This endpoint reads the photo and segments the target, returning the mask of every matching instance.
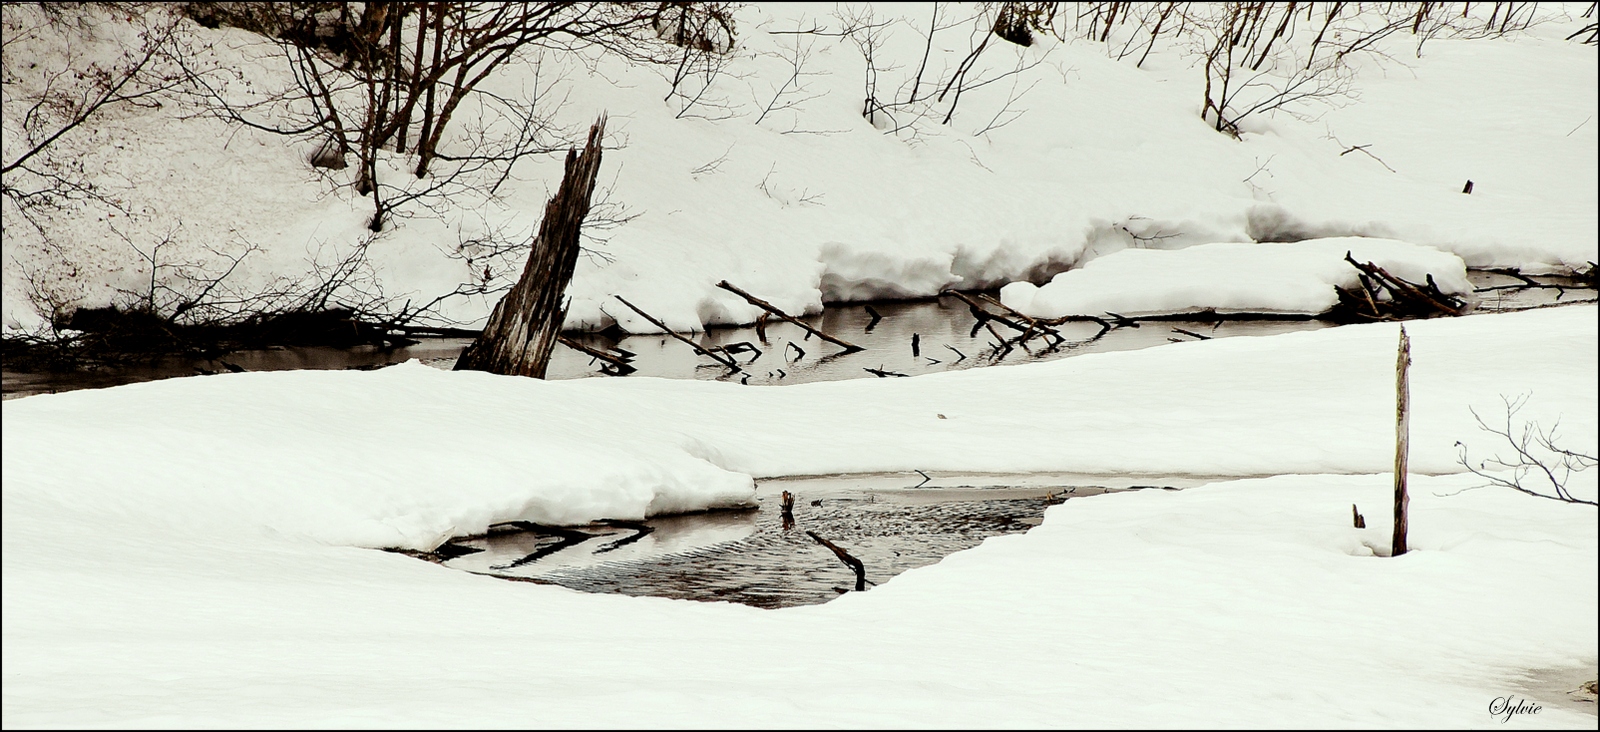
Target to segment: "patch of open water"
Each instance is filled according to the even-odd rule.
[[[761,481],[757,491],[758,509],[658,517],[637,525],[596,524],[557,530],[505,530],[449,542],[444,555],[472,552],[440,561],[446,567],[511,579],[556,584],[578,590],[738,603],[773,608],[822,603],[854,588],[856,575],[830,550],[811,538],[810,531],[842,548],[864,565],[868,590],[905,571],[933,563],[994,536],[1021,532],[1039,524],[1048,505],[1117,491],[1180,488],[1207,482],[1203,479],[1049,474],[994,476],[911,473],[812,477]],[[784,520],[779,506],[784,490],[795,494],[792,524]]]

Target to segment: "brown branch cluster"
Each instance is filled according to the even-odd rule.
[[[1431,274],[1427,275],[1423,284],[1414,283],[1394,275],[1372,262],[1358,262],[1348,251],[1344,260],[1360,271],[1358,277],[1359,287],[1353,290],[1339,289],[1339,306],[1332,315],[1362,321],[1394,320],[1421,317],[1462,315],[1467,309],[1467,303],[1459,298],[1442,292]]]

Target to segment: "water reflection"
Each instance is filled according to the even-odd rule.
[[[458,546],[481,551],[445,561],[446,567],[511,578],[537,580],[580,590],[708,601],[728,601],[769,608],[822,603],[854,587],[854,574],[832,553],[807,535],[814,531],[864,563],[870,588],[910,569],[935,563],[951,553],[976,546],[988,537],[1024,531],[1039,523],[1048,505],[1123,490],[1176,489],[1202,483],[1206,479],[1046,474],[997,476],[933,474],[926,480],[914,473],[811,477],[763,481],[757,492],[758,510],[693,514],[656,518],[644,523],[654,531],[611,552],[604,549],[637,533],[600,524],[574,528],[594,536],[562,547],[567,529],[502,534],[453,542]],[[793,526],[783,523],[777,503],[784,490],[796,494]]]
[[[908,376],[992,365],[1051,360],[1089,353],[1140,349],[1193,338],[1272,334],[1332,327],[1328,322],[1307,319],[1203,320],[1144,322],[1135,327],[1121,327],[1094,339],[1100,328],[1092,323],[1068,323],[1057,328],[1070,342],[1046,351],[1040,338],[1001,357],[991,348],[996,339],[987,329],[973,330],[975,321],[965,305],[950,296],[930,300],[829,306],[822,314],[803,319],[825,332],[866,349],[845,355],[838,346],[820,342],[792,324],[777,321],[764,327],[719,328],[688,336],[704,347],[749,343],[752,348],[736,355],[741,370],[730,370],[666,335],[634,335],[614,340],[598,334],[569,334],[572,339],[596,349],[622,348],[635,354],[636,375],[683,379],[713,379],[757,385],[773,385],[859,378],[879,378],[875,372]],[[224,360],[247,371],[370,368],[417,359],[440,368],[450,368],[469,338],[429,338],[409,347],[385,349],[367,346],[344,349],[310,347],[231,352],[222,360],[170,357],[143,364],[67,373],[3,372],[4,398],[226,371]],[[1519,289],[1482,292],[1472,297],[1477,313],[1521,309],[1566,300],[1593,299],[1593,290]],[[553,379],[601,377],[600,364],[584,353],[558,345],[547,373]],[[1495,272],[1473,271],[1468,275],[1476,288],[1517,284],[1519,280]]]

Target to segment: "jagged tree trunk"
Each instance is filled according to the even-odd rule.
[[[520,279],[495,307],[481,335],[460,355],[455,370],[479,370],[499,374],[543,378],[566,313],[564,293],[571,279],[580,248],[580,228],[590,206],[590,201],[601,159],[601,145],[606,119],[603,114],[591,128],[583,153],[569,149],[563,180],[555,196],[550,200]]]

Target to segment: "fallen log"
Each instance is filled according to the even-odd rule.
[[[586,354],[609,365],[614,370],[606,372],[618,375],[625,375],[636,372],[636,368],[627,363],[632,354],[620,356],[609,354],[577,342],[565,336],[558,336],[557,341],[567,347]]]
[[[721,355],[700,345],[692,340],[672,330],[662,322],[631,303],[619,295],[613,295],[613,297],[668,335],[690,346],[695,352],[713,359],[734,371],[742,371],[735,359],[725,354]]]
[[[991,321],[999,323],[1019,333],[1017,337],[1010,339],[1001,339],[1007,341],[1005,351],[1009,352],[1012,345],[1019,345],[1036,336],[1047,335],[1053,339],[1052,348],[1059,346],[1068,340],[1054,328],[1066,322],[1094,322],[1102,329],[1088,340],[1099,338],[1115,326],[1103,318],[1085,315],[1069,315],[1051,319],[1033,318],[1005,305],[998,300],[985,294],[980,294],[979,299],[955,290],[945,290],[940,294],[955,297],[965,303],[978,321],[973,330],[973,337],[983,324]],[[1004,311],[1012,317],[1006,317],[989,312],[983,307],[986,303]]]
[[[760,299],[724,280],[717,284],[718,287],[738,295],[750,303],[765,310],[772,315],[798,326],[811,335],[815,335],[820,339],[845,349],[846,353],[860,352],[865,349],[829,335],[784,312],[780,309]]]

